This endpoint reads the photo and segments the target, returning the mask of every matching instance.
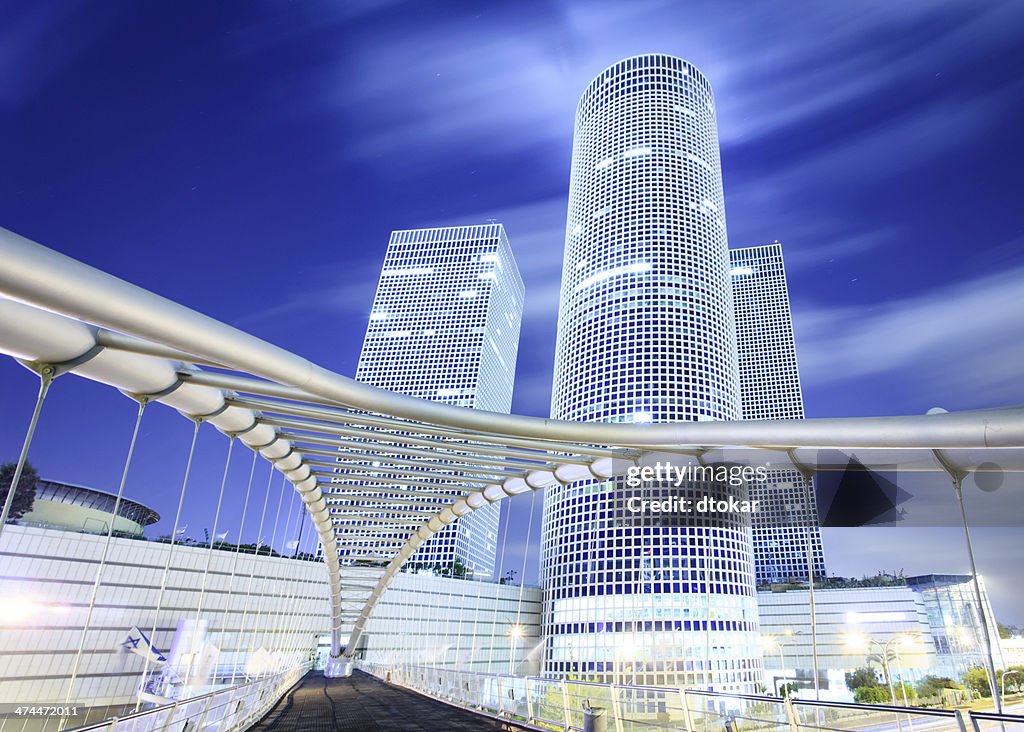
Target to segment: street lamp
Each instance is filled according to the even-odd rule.
[[[761,642],[764,649],[767,650],[773,647],[778,648],[783,683],[786,683],[786,675],[787,671],[785,661],[784,650],[784,646],[787,641],[797,635],[801,635],[803,631],[798,631],[794,632],[791,628],[786,628],[782,634],[777,636],[769,635],[762,636]],[[776,681],[774,691],[778,694],[779,692],[778,683]]]
[[[1004,670],[1001,675],[1001,687],[1002,697],[1005,698],[1005,676],[1010,675],[1021,673],[1016,670]]]
[[[510,641],[509,674],[514,675],[515,652],[518,639],[523,637],[525,633],[525,630],[523,626],[519,624],[515,624],[509,627],[508,634]]]

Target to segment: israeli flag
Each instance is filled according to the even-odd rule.
[[[167,659],[159,650],[155,648],[145,634],[141,632],[137,626],[133,626],[129,632],[127,637],[121,645],[122,652],[129,653],[133,653],[147,659],[153,663],[166,663]]]

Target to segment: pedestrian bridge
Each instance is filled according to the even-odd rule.
[[[522,622],[525,588],[490,586],[439,625],[450,639],[438,653],[445,669],[436,682],[424,659],[392,654],[386,668],[358,655],[363,635],[411,554],[444,527],[485,505],[581,480],[614,478],[669,454],[679,465],[762,465],[813,473],[848,469],[852,454],[863,467],[944,473],[961,499],[960,482],[973,471],[1024,471],[1024,411],[1022,407],[897,417],[663,424],[576,423],[463,409],[384,392],[325,369],[297,355],[5,230],[0,232],[0,350],[26,366],[26,387],[37,393],[12,483],[16,486],[35,440],[47,439],[39,419],[67,378],[81,377],[110,387],[110,399],[129,400],[136,407],[108,457],[121,465],[117,501],[122,499],[148,413],[165,406],[176,411],[193,426],[184,454],[174,525],[166,543],[144,546],[113,534],[85,539],[7,523],[14,492],[9,492],[0,521],[0,559],[31,573],[42,563],[89,555],[51,593],[21,597],[7,648],[33,658],[33,671],[0,678],[0,696],[63,708],[78,703],[95,715],[117,716],[135,732],[163,728],[173,720],[221,730],[245,729],[272,707],[307,669],[316,650],[313,627],[329,635],[326,676],[347,675],[355,661],[372,674],[453,703],[545,728],[582,728],[583,701],[601,702],[620,728],[682,723],[689,731],[724,723],[719,715],[770,703],[776,724],[809,725],[788,702],[740,697],[698,699],[698,691],[660,690],[660,701],[622,685],[588,693],[566,688],[566,680],[500,681],[493,665],[507,663],[512,670],[528,653]],[[217,494],[210,538],[201,544],[179,540],[185,496],[196,489],[193,464],[211,443],[223,458],[223,476],[201,487]],[[113,672],[102,648],[115,648],[130,630],[137,682],[127,700],[111,691]],[[478,640],[462,642],[468,622],[480,623],[480,612],[493,614],[485,675],[495,680],[477,683],[479,667],[456,669],[463,657],[478,664]],[[44,623],[60,632],[61,649],[27,648],[19,624]],[[255,527],[260,525],[255,550],[216,539],[224,526]],[[296,535],[294,557],[259,558],[264,535],[276,547]],[[127,589],[150,594],[114,617],[108,612]],[[282,509],[285,492],[271,493],[275,481],[286,486],[301,515]],[[252,456],[247,478],[232,480],[242,450]],[[133,564],[149,578],[144,589],[131,583]],[[312,551],[299,558],[303,526]],[[434,613],[444,615],[444,598],[435,598]],[[497,654],[495,636],[512,647]],[[237,508],[224,496],[238,488]],[[146,712],[148,723],[123,715]],[[67,715],[54,724],[76,726]],[[18,573],[0,571],[12,583]]]

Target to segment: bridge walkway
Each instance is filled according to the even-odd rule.
[[[523,729],[508,723],[454,707],[407,690],[389,685],[360,671],[354,671],[350,678],[326,679],[319,673],[311,673],[286,695],[258,724],[251,728],[252,732],[390,732],[420,731],[443,732],[475,732]]]

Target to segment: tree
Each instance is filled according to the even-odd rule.
[[[928,698],[941,696],[943,689],[956,689],[961,688],[953,679],[946,677],[942,677],[931,675],[927,675],[921,679],[918,683],[917,691],[919,696],[923,698]]]
[[[1005,625],[1002,623],[997,623],[999,636],[1000,638],[1005,639],[1011,638],[1015,636],[1021,635],[1021,628],[1013,625]]]
[[[453,577],[464,578],[467,572],[467,568],[459,559],[455,559],[450,564],[448,568],[448,576]]]
[[[863,667],[851,672],[846,673],[845,677],[847,686],[851,691],[855,691],[860,688],[881,686],[881,682],[875,669],[870,667]]]
[[[854,690],[854,698],[856,702],[868,704],[882,704],[889,703],[891,700],[888,688],[880,685],[864,686],[859,687]]]
[[[783,683],[780,688],[780,692],[783,697],[789,697],[795,692],[799,690],[799,685],[795,682]]]
[[[8,517],[9,521],[17,520],[33,509],[39,477],[37,471],[30,463],[26,461],[19,479]],[[0,500],[6,502],[17,464],[11,461],[0,466]]]
[[[988,675],[985,669],[981,667],[971,667],[963,676],[964,685],[969,689],[976,692],[983,697],[991,696],[991,690]]]

